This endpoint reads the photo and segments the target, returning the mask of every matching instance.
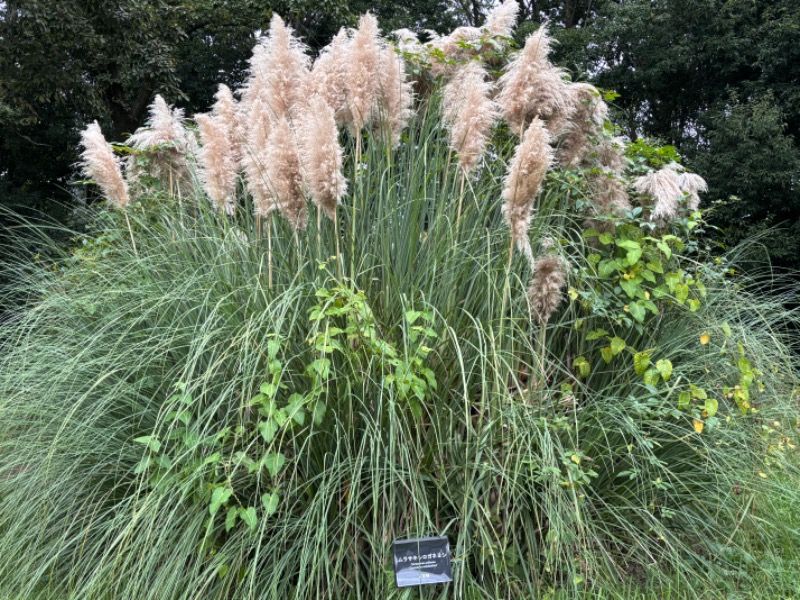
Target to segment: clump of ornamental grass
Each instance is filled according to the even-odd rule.
[[[533,108],[519,112],[524,132],[493,129],[464,189],[464,167],[452,159],[453,106],[442,106],[439,89],[410,118],[399,139],[387,129],[379,82],[370,105],[345,97],[365,127],[338,118],[339,101],[314,82],[316,73],[337,73],[330,61],[308,70],[284,24],[274,19],[269,44],[259,43],[237,113],[242,138],[240,186],[231,213],[215,208],[206,178],[192,176],[191,195],[157,189],[133,194],[126,210],[97,206],[92,230],[73,251],[22,273],[15,290],[30,303],[7,317],[0,331],[0,594],[10,600],[124,598],[405,598],[391,571],[391,540],[445,534],[453,551],[454,582],[430,593],[456,598],[538,597],[544,589],[567,598],[634,580],[658,592],[673,584],[699,597],[711,580],[721,594],[747,589],[749,577],[784,592],[758,558],[759,549],[790,537],[788,527],[755,514],[768,483],[798,477],[791,465],[797,418],[796,313],[785,308],[795,292],[772,279],[774,296],[756,295],[763,282],[731,277],[737,255],[708,258],[695,252],[704,223],[695,214],[654,226],[645,213],[605,210],[614,200],[585,197],[600,166],[627,196],[632,177],[619,147],[592,128],[582,160],[566,171],[553,162],[559,142]],[[359,33],[341,37],[327,57],[370,51],[377,65],[388,50],[371,16],[363,18]],[[292,63],[304,87],[317,90],[276,112],[269,64]],[[582,225],[587,218],[605,219],[615,235]],[[632,201],[648,208],[656,192],[644,188]],[[308,202],[333,219],[307,219]],[[800,501],[796,487],[786,486],[787,501]],[[222,122],[223,105],[208,118]]]

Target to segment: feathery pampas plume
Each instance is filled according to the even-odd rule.
[[[301,119],[299,153],[305,185],[314,204],[333,220],[336,208],[347,189],[347,183],[342,173],[343,159],[343,150],[339,143],[337,126],[335,120],[334,109],[328,105],[322,97],[318,96],[311,100],[304,115]]]
[[[532,316],[537,319],[541,325],[545,325],[550,319],[563,299],[561,290],[566,284],[565,277],[561,260],[554,256],[547,256],[537,261],[534,275],[529,285],[528,296]]]
[[[250,64],[250,76],[245,86],[243,97],[244,108],[248,117],[252,117],[252,103],[256,97],[260,98],[264,107],[270,112],[270,117],[276,120],[282,117],[292,118],[294,112],[302,107],[308,96],[308,78],[310,61],[306,46],[294,37],[292,28],[287,26],[278,14],[273,14],[268,35],[254,48]]]
[[[513,30],[516,25],[520,6],[518,0],[507,0],[491,11],[488,15],[483,28],[493,35],[506,38],[511,37]]]
[[[416,53],[420,53],[422,49],[422,46],[416,33],[406,28],[402,28],[392,31],[391,34],[397,39],[397,47],[401,52]]]
[[[358,28],[352,35],[347,56],[347,89],[349,110],[352,116],[352,124],[355,131],[360,131],[371,120],[379,90],[379,65],[381,50],[381,45],[377,19],[371,13],[367,13],[360,18]]]
[[[652,209],[650,217],[652,221],[663,222],[672,220],[678,215],[679,203],[683,195],[680,185],[680,172],[684,168],[673,162],[661,169],[647,174],[634,180],[633,187],[637,192],[654,200],[655,204]]]
[[[235,210],[235,196],[238,164],[235,154],[230,132],[220,118],[198,113],[195,118],[199,128],[202,145],[199,151],[198,157],[200,168],[200,178],[215,207],[219,210],[223,210],[228,214],[233,214]]]
[[[266,159],[268,151],[269,137],[272,129],[269,113],[262,103],[261,98],[255,98],[249,108],[253,118],[248,124],[245,142],[242,149],[242,156],[241,161],[248,190],[253,198],[255,215],[265,217],[278,208],[267,184]]]
[[[282,215],[287,219],[295,231],[305,229],[307,221],[307,207],[303,189],[303,183],[296,141],[286,116],[281,118],[274,122],[268,141],[266,154],[264,158],[264,169],[267,183],[270,193]]]
[[[179,191],[184,188],[191,189],[191,175],[188,159],[196,157],[197,147],[195,138],[188,133],[184,125],[184,111],[180,109],[171,109],[162,96],[156,95],[149,109],[149,119],[146,126],[137,130],[126,142],[129,146],[148,156],[151,162],[149,166],[152,175],[163,180],[172,180]],[[132,156],[127,173],[130,179],[135,180],[141,173],[139,168],[135,167],[135,157]]]
[[[511,161],[502,196],[505,202],[502,207],[502,213],[511,232],[512,240],[533,266],[534,262],[528,236],[528,231],[531,221],[534,201],[546,173],[552,163],[553,152],[549,144],[549,135],[542,121],[535,117],[524,133],[521,143],[517,147]]]
[[[627,161],[624,155],[624,141],[620,138],[603,138],[584,158],[582,162],[585,166],[594,168],[588,175],[589,185],[595,210],[602,214],[611,214],[620,213],[632,210],[627,190],[625,175],[625,169]],[[596,224],[599,229],[604,229]]]
[[[443,118],[450,131],[450,148],[458,153],[459,164],[463,171],[468,174],[474,170],[485,151],[492,127],[499,115],[496,106],[489,96],[492,88],[491,83],[487,82],[487,72],[477,61],[472,61],[458,69],[443,91]]]
[[[107,200],[117,208],[124,209],[129,205],[130,201],[127,184],[122,175],[120,159],[115,155],[112,147],[106,140],[97,121],[93,121],[81,134],[81,144],[84,149],[81,155],[81,165],[83,173],[94,181],[99,186]]]
[[[699,192],[707,192],[708,188],[706,181],[701,176],[691,173],[682,173],[680,177],[679,184],[681,190],[688,195],[687,200],[687,207],[690,211],[694,211],[698,209],[700,204]]]
[[[239,108],[231,90],[225,84],[219,84],[218,91],[215,95],[215,102],[212,108],[212,114],[218,123],[225,131],[231,146],[231,152],[236,162],[241,160],[241,148],[244,136],[239,123]]]
[[[547,122],[548,128],[553,135],[557,134],[563,126],[565,118],[572,112],[573,105],[562,71],[554,67],[548,59],[552,42],[545,25],[527,38],[524,48],[506,67],[505,72],[499,80],[501,88],[495,99],[504,117],[513,133],[520,135],[524,128],[532,119],[537,117]]]
[[[597,136],[602,132],[605,121],[608,115],[608,107],[602,99],[598,90],[589,83],[576,83],[567,86],[568,93],[573,107],[572,113],[564,129],[564,134],[558,148],[559,163],[566,168],[577,166],[585,162],[587,156],[592,150],[592,138]]]
[[[413,102],[412,87],[408,80],[404,62],[391,46],[386,46],[381,51],[379,61],[380,86],[379,93],[380,97],[381,117],[378,127],[379,132],[392,147],[396,147],[400,142],[402,131],[407,125],[409,120],[413,113],[411,106]]]
[[[344,125],[350,123],[352,119],[347,101],[348,53],[349,38],[346,30],[342,28],[329,45],[324,48],[314,63],[311,73],[309,86],[311,95],[321,95],[328,105],[334,109],[337,125]]]

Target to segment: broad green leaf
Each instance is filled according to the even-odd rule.
[[[650,356],[648,352],[642,352],[634,354],[634,364],[635,370],[638,375],[642,375],[646,372],[650,365]]]
[[[236,519],[238,515],[238,511],[237,507],[231,507],[228,511],[226,516],[225,525],[225,531],[229,533],[236,523]]]
[[[615,356],[621,352],[626,348],[626,342],[620,338],[615,336],[616,337],[611,338],[610,343],[610,347],[612,352]]]
[[[227,503],[233,493],[232,489],[228,487],[218,487],[213,490],[212,495],[211,502],[209,506],[209,513],[213,516],[217,513],[221,506]]]
[[[657,242],[657,244],[658,248],[662,251],[668,261],[670,259],[672,255],[672,251],[668,245],[666,243],[662,242]]]
[[[619,281],[620,287],[624,290],[628,297],[635,298],[640,289],[640,286],[632,280],[625,280],[623,279]]]
[[[275,359],[277,356],[280,349],[280,340],[273,337],[268,341],[267,346],[267,354],[270,359]]]
[[[272,515],[276,512],[279,502],[279,495],[276,493],[268,493],[263,495],[261,499],[264,507],[266,516],[268,517]]]
[[[691,395],[689,391],[684,391],[679,394],[678,407],[680,410],[684,410],[688,409],[691,403]]]
[[[613,358],[613,352],[611,347],[610,346],[606,346],[601,349],[601,354],[606,363],[610,363]]]
[[[609,233],[608,232],[604,232],[598,236],[598,240],[603,244],[606,245],[611,244],[614,240],[613,241],[613,236]]]
[[[669,380],[672,374],[673,368],[671,361],[666,359],[662,359],[657,361],[656,368],[665,382]]]
[[[591,371],[591,367],[590,363],[586,359],[586,358],[581,356],[576,358],[573,363],[576,368],[578,368],[580,375],[584,378],[588,377]]]
[[[710,417],[714,417],[718,410],[718,400],[711,398],[709,398],[705,401],[704,408],[709,418]]]
[[[722,327],[724,335],[729,338],[732,336],[732,331],[730,326],[727,321],[722,323]]]
[[[655,369],[650,368],[644,374],[643,378],[646,385],[656,386],[659,382],[660,376],[659,372]]]
[[[599,339],[608,335],[607,331],[601,328],[588,332],[586,339],[589,341],[593,341]]]
[[[633,316],[636,321],[640,322],[640,323],[644,321],[645,313],[645,309],[640,302],[634,302],[629,305],[629,309],[631,316]]]
[[[161,444],[157,436],[143,436],[134,439],[133,442],[145,445],[153,452],[156,453],[160,452]]]
[[[286,457],[281,453],[270,453],[265,456],[262,462],[272,477],[278,476],[277,475],[286,463]]]
[[[278,430],[278,426],[274,421],[270,419],[270,420],[261,421],[258,426],[259,431],[262,437],[267,444],[271,443],[275,436]]]
[[[247,524],[251,531],[254,531],[256,528],[258,523],[258,519],[255,507],[249,507],[245,509],[241,507],[238,512],[241,519]]]
[[[320,400],[315,403],[312,416],[313,423],[318,426],[322,423],[326,412],[326,407],[324,403]]]
[[[658,258],[654,258],[646,264],[647,269],[655,273],[663,274],[664,270],[663,266],[661,262]]]
[[[641,258],[642,252],[641,248],[637,248],[628,250],[626,255],[626,259],[629,265],[635,265],[639,260]]]

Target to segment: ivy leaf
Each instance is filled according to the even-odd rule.
[[[232,489],[228,487],[216,487],[212,493],[211,502],[209,506],[209,511],[212,517],[218,512],[221,506],[227,503],[233,493]]]
[[[317,401],[314,406],[312,417],[314,424],[318,426],[322,423],[326,410],[325,404],[321,401]]]
[[[237,516],[238,516],[238,511],[237,507],[231,507],[228,511],[226,516],[225,525],[225,531],[229,533],[235,525]]]
[[[635,370],[638,375],[642,375],[646,372],[650,365],[650,356],[648,352],[642,352],[634,354],[634,364]]]
[[[654,258],[646,264],[647,269],[655,273],[663,274],[664,270],[663,266],[661,262],[658,258]]]
[[[657,385],[659,380],[660,376],[659,372],[655,369],[650,368],[644,374],[643,378],[646,385],[655,386]]]
[[[708,417],[714,417],[718,410],[718,401],[712,398],[708,398],[705,402],[704,407],[705,412],[707,413]]]
[[[665,382],[669,380],[672,374],[673,368],[671,361],[665,359],[657,360],[656,368]]]
[[[642,249],[640,248],[631,249],[627,251],[626,259],[629,265],[634,265],[638,262],[641,257],[642,253]]]
[[[640,288],[640,286],[632,280],[620,280],[619,283],[620,286],[630,298],[635,298]]]
[[[693,419],[693,426],[694,430],[697,434],[701,434],[704,428],[704,422],[697,419]]]
[[[266,516],[268,517],[272,515],[276,512],[279,502],[279,495],[276,493],[268,493],[263,495],[261,499],[264,507]]]
[[[610,346],[606,346],[601,349],[601,354],[606,363],[610,363],[613,358],[614,355],[611,347]]]
[[[641,323],[644,321],[645,314],[645,310],[643,306],[638,302],[629,304],[629,309],[631,316],[633,316],[635,320]]]
[[[691,395],[689,391],[684,391],[679,394],[678,405],[679,410],[685,410],[689,408],[691,401]]]
[[[612,353],[616,356],[626,348],[626,342],[620,338],[615,336],[615,337],[611,338],[610,342],[610,346]]]
[[[591,371],[591,367],[590,363],[586,359],[586,358],[581,356],[576,358],[573,363],[580,373],[581,377],[585,378],[588,377]]]
[[[249,507],[245,509],[239,509],[238,513],[241,519],[247,524],[251,531],[254,531],[256,528],[258,523],[258,519],[255,507]]]
[[[608,232],[604,232],[598,236],[598,240],[603,244],[606,245],[611,244],[614,240],[613,241],[613,236],[609,233]]]
[[[272,477],[275,477],[280,471],[286,463],[286,457],[281,453],[270,453],[265,456],[262,461],[265,466]]]
[[[157,436],[143,436],[134,439],[133,442],[145,445],[153,452],[156,453],[160,452],[161,444]]]
[[[271,443],[277,433],[278,427],[274,421],[270,419],[271,420],[261,421],[258,426],[259,431],[262,437],[267,444]]]
[[[608,335],[607,331],[601,328],[592,331],[587,334],[587,341],[593,341],[599,339]]]
[[[267,346],[267,354],[270,359],[275,359],[280,349],[280,340],[276,338],[273,338],[268,341]]]

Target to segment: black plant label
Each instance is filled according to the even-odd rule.
[[[393,545],[393,555],[397,586],[398,588],[452,582],[452,572],[449,542],[448,537],[430,537],[404,540],[394,540]]]

